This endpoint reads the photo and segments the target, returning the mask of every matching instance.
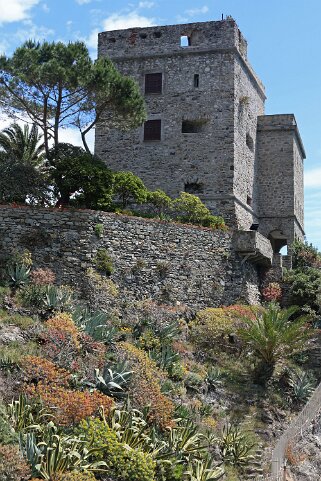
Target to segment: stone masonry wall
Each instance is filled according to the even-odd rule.
[[[100,299],[104,289],[109,300],[111,295],[117,298],[113,302],[140,300],[146,298],[158,302],[174,304],[178,302],[194,308],[234,303],[241,300],[256,304],[259,298],[258,285],[258,272],[252,264],[243,261],[233,250],[233,232],[212,231],[207,229],[161,222],[92,211],[64,211],[23,207],[16,208],[0,206],[0,260],[3,266],[13,251],[28,249],[32,254],[35,267],[51,267],[56,274],[58,282],[70,285],[86,294],[89,286],[93,284],[92,276],[88,276],[88,269],[94,266],[93,260],[99,248],[105,248],[111,257],[114,265],[114,273],[103,288],[94,282],[93,298]],[[103,224],[104,232],[100,239],[95,233],[96,224]],[[105,307],[103,298],[102,305],[94,307]]]

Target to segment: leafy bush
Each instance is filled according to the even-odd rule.
[[[0,477],[1,481],[21,481],[21,478],[25,480],[29,478],[31,473],[28,463],[24,460],[22,455],[17,446],[9,445],[0,445]]]
[[[235,341],[235,337],[238,327],[244,324],[244,319],[248,316],[253,316],[253,312],[244,306],[239,306],[239,309],[235,306],[231,306],[227,308],[208,308],[198,312],[195,319],[189,324],[190,328],[190,335],[193,342],[199,348],[214,352],[219,350],[235,351],[238,347]]]
[[[179,197],[173,201],[173,208],[177,211],[178,215],[178,219],[182,222],[190,223],[191,224],[202,225],[206,227],[219,228],[225,228],[224,218],[220,217],[213,216],[208,209],[197,196],[190,194],[186,192],[181,192]]]
[[[291,246],[292,261],[293,265],[293,269],[310,267],[313,268],[321,268],[321,255],[317,248],[312,245],[313,244],[304,243],[300,241],[295,241]]]
[[[58,475],[55,479],[55,481],[95,481],[96,479],[95,475],[91,472],[85,471],[87,472],[73,471],[71,472],[66,472],[62,475]]]
[[[51,330],[55,331],[60,331],[69,335],[73,341],[76,347],[79,347],[79,342],[78,340],[79,332],[77,328],[74,323],[71,315],[66,313],[58,313],[53,317],[46,322],[46,326]]]
[[[95,235],[99,238],[103,237],[104,231],[104,225],[99,223],[95,225],[94,229]]]
[[[282,291],[281,287],[278,283],[274,282],[273,283],[269,283],[266,287],[262,289],[262,296],[264,301],[269,302],[279,302],[282,298]]]
[[[130,366],[134,372],[132,384],[132,393],[134,402],[139,409],[142,409],[146,406],[150,406],[149,419],[164,429],[168,426],[172,425],[172,417],[174,410],[174,405],[167,397],[162,394],[160,384],[166,377],[157,367],[154,361],[149,358],[148,354],[129,343],[123,342],[119,344],[123,357],[128,360]]]
[[[6,297],[10,295],[10,290],[9,288],[0,286],[0,307],[1,309],[4,304]]]
[[[304,268],[297,269],[287,272],[285,280],[290,286],[290,302],[301,307],[307,306],[317,312],[320,310],[321,274],[321,269],[306,267]]]
[[[16,433],[10,425],[7,413],[6,408],[4,405],[0,404],[0,445],[14,444],[18,442],[18,437]]]
[[[130,202],[141,203],[146,202],[148,192],[142,180],[131,172],[120,171],[115,173],[114,178],[113,188],[114,194],[120,202],[122,207],[125,208]]]
[[[30,396],[40,397],[44,405],[53,412],[57,423],[62,426],[69,426],[78,424],[81,420],[99,413],[101,407],[107,415],[113,404],[113,400],[107,396],[96,391],[74,391],[58,386],[50,385],[42,383],[38,383],[36,386],[28,390]]]
[[[106,275],[109,276],[113,273],[114,270],[112,260],[106,249],[98,249],[97,253],[94,259],[94,264],[97,270]]]
[[[54,284],[56,279],[55,273],[52,270],[48,268],[39,268],[31,271],[30,276],[30,280],[32,284],[39,286],[44,286]]]
[[[153,211],[157,216],[161,217],[167,212],[168,212],[172,204],[172,199],[163,191],[159,189],[147,193],[147,201],[152,207]]]
[[[111,429],[106,423],[98,419],[88,419],[80,423],[79,430],[80,434],[85,434],[85,438],[92,441],[92,447],[102,450],[96,455],[96,459],[105,461],[108,471],[112,476],[125,481],[154,481],[155,477],[155,463],[150,455],[138,449],[132,449],[127,444],[123,443],[118,440],[116,432]]]
[[[52,384],[56,386],[68,386],[71,376],[70,372],[64,369],[59,368],[52,362],[40,357],[32,356],[25,356],[21,361],[21,366],[24,375],[27,382],[37,384],[41,382],[49,385]]]

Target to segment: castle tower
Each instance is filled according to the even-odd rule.
[[[198,195],[214,214],[222,215],[230,225],[239,229],[249,229],[252,224],[260,224],[259,215],[264,215],[264,232],[277,230],[279,223],[266,220],[271,216],[266,207],[263,191],[268,182],[258,180],[261,175],[269,176],[268,163],[272,157],[275,163],[279,161],[278,153],[271,148],[268,157],[264,157],[263,140],[268,131],[263,128],[265,95],[263,86],[247,60],[247,44],[234,20],[230,17],[225,20],[189,24],[110,31],[98,34],[98,56],[109,56],[121,72],[136,79],[146,100],[148,119],[143,126],[129,132],[109,131],[102,126],[97,125],[95,152],[114,170],[129,170],[140,176],[150,190],[160,188],[175,198],[182,190]],[[293,177],[290,168],[294,161],[294,149],[289,154],[287,173]],[[292,235],[295,229],[291,227],[284,235]],[[294,222],[294,205],[289,223]],[[302,238],[303,226],[297,230]],[[266,167],[259,167],[261,161]],[[279,192],[282,197],[282,185]]]

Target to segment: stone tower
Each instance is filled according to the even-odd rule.
[[[110,57],[121,72],[136,79],[145,97],[149,120],[141,127],[129,132],[109,131],[98,125],[96,131],[96,152],[112,169],[132,171],[141,177],[149,189],[161,188],[173,197],[184,191],[198,195],[214,214],[222,215],[232,227],[248,230],[253,224],[258,224],[259,230],[273,241],[276,252],[281,245],[292,242],[295,237],[303,239],[303,185],[302,162],[304,152],[294,117],[290,115],[264,116],[265,91],[263,86],[247,60],[247,43],[233,19],[159,27],[137,28],[99,33],[98,55]]]

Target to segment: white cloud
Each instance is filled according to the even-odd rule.
[[[63,143],[69,143],[73,145],[82,147],[83,149],[83,145],[80,133],[77,129],[69,128],[63,128],[65,129],[60,129],[59,134],[59,141]],[[86,136],[86,140],[89,148],[93,153],[94,151],[94,129],[92,129]]]
[[[76,0],[76,3],[80,4],[78,5],[88,4],[92,2],[92,0]]]
[[[149,9],[153,7],[155,4],[154,2],[150,1],[140,1],[138,5],[138,8],[145,8]]]
[[[10,0],[9,2],[6,0],[0,0],[0,23],[7,23],[19,21],[26,19],[29,15],[29,11],[37,4],[39,3],[39,0]]]
[[[305,172],[304,180],[305,182],[305,187],[315,188],[317,187],[321,187],[321,168],[316,168]]]
[[[203,6],[203,7],[186,10],[186,12],[185,13],[190,17],[196,16],[201,14],[205,14],[209,12],[209,10],[208,6]]]
[[[155,19],[139,15],[137,12],[134,11],[127,14],[121,14],[115,13],[111,15],[104,20],[102,24],[104,30],[107,31],[125,29],[135,27],[147,27],[155,25]]]
[[[45,13],[49,13],[50,11],[50,10],[49,6],[45,3],[43,5],[42,3],[42,8]]]
[[[35,40],[42,41],[53,35],[54,35],[55,31],[46,27],[33,24],[34,23],[30,21],[26,21],[25,24],[26,28],[21,28],[17,30],[15,34],[15,38],[22,42],[30,39]]]
[[[92,31],[90,35],[85,41],[89,48],[97,50],[98,40],[98,35],[99,31],[100,30],[96,29]]]

